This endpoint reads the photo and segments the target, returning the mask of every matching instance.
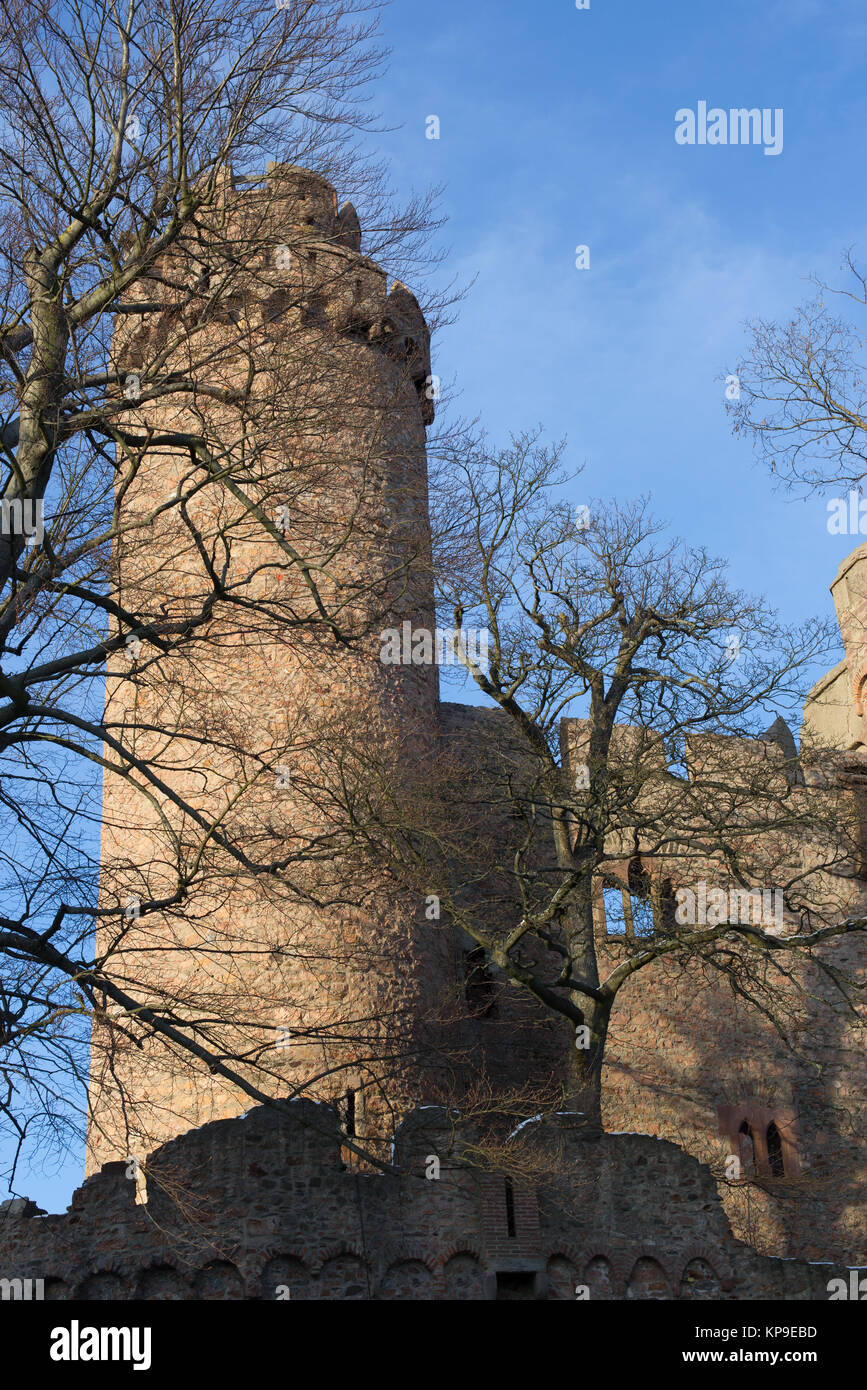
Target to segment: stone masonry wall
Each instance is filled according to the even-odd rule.
[[[255,1084],[280,1094],[317,1076],[316,1098],[354,1097],[357,1134],[393,1133],[394,1114],[415,1101],[407,1073],[434,1052],[419,1027],[453,986],[453,965],[442,940],[425,929],[421,904],[340,881],[335,857],[325,852],[337,818],[335,803],[352,770],[339,760],[344,735],[399,760],[408,742],[423,768],[424,739],[436,736],[436,668],[382,664],[378,631],[351,610],[362,637],[344,645],[286,624],[287,615],[309,612],[304,586],[271,537],[222,491],[201,490],[190,502],[198,529],[216,549],[224,532],[233,543],[227,581],[242,598],[265,602],[264,613],[224,605],[193,660],[157,659],[146,642],[135,666],[123,653],[109,667],[105,717],[146,760],[158,761],[163,783],[207,819],[218,821],[261,862],[290,860],[284,895],[202,843],[195,823],[168,799],[146,799],[128,778],[107,773],[104,782],[99,950],[148,997],[178,999],[177,1017],[210,1019],[210,1047],[230,1057],[261,1050]],[[134,424],[195,430],[200,415],[224,446],[240,480],[273,523],[279,503],[290,511],[289,538],[306,557],[336,551],[319,582],[327,600],[358,593],[385,606],[386,616],[433,626],[425,552],[427,525],[425,430],[434,412],[423,386],[430,370],[428,330],[414,296],[361,254],[358,220],[324,179],[305,171],[272,164],[260,185],[234,187],[230,170],[198,243],[177,258],[182,286],[201,258],[212,281],[221,274],[234,290],[210,308],[192,349],[187,335],[170,351],[179,311],[160,279],[136,287],[140,297],[169,296],[161,317],[126,315],[113,346],[122,371],[140,373],[145,388],[153,366],[240,389],[253,366],[254,431],[268,440],[254,474],[245,467],[248,425],[225,405],[187,396],[129,407]],[[132,1039],[121,1009],[97,1019],[93,1032],[87,1172],[132,1154],[138,1158],[184,1130],[243,1109],[243,1095],[178,1050]],[[175,509],[157,516],[140,538],[115,548],[115,597],[136,612],[175,615],[212,588],[196,541]],[[190,466],[183,450],[151,450],[124,504],[136,516],[172,494]],[[153,907],[176,892],[179,865],[196,864],[202,847],[204,868],[186,885],[183,915]],[[324,847],[305,865],[302,850],[319,833]],[[230,279],[236,255],[246,268]]]
[[[65,1215],[45,1215],[21,1201],[0,1208],[0,1279],[44,1279],[46,1299],[125,1300],[425,1299],[576,1298],[576,1287],[585,1286],[590,1299],[722,1298],[825,1299],[828,1279],[846,1274],[843,1268],[763,1257],[733,1238],[711,1173],[673,1144],[639,1135],[606,1135],[596,1142],[583,1138],[578,1117],[561,1116],[545,1121],[572,1176],[552,1197],[518,1190],[509,1203],[503,1176],[475,1172],[457,1161],[460,1147],[444,1111],[426,1106],[408,1116],[395,1137],[395,1158],[406,1176],[347,1171],[341,1162],[340,1131],[330,1107],[296,1100],[285,1113],[262,1106],[237,1119],[215,1121],[163,1145],[147,1162],[148,1203],[139,1205],[125,1164],[112,1162],[84,1182]],[[424,1177],[434,1155],[442,1162],[438,1180]]]

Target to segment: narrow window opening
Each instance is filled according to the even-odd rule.
[[[633,936],[643,938],[653,937],[655,930],[652,902],[649,898],[630,896],[630,902]]]
[[[624,896],[621,888],[607,883],[603,888],[603,906],[606,931],[607,935],[625,937],[627,933],[627,927],[625,909],[623,900]]]
[[[511,1179],[506,1178],[505,1183],[505,1198],[506,1214],[507,1234],[509,1238],[516,1238],[516,1230],[514,1196],[514,1191]]]
[[[352,1137],[356,1137],[356,1092],[352,1089],[348,1089],[345,1096],[344,1103],[344,1128],[347,1135]]]
[[[650,876],[643,866],[639,856],[635,856],[629,862],[627,876],[633,934],[637,937],[653,937],[655,928],[653,906],[653,884]]]
[[[267,324],[278,320],[287,310],[293,297],[285,290],[278,290],[271,294],[264,302],[262,310],[263,322]]]
[[[640,857],[635,856],[629,861],[627,873],[628,888],[632,895],[643,898],[649,897],[651,884],[650,877],[642,865]]]
[[[776,1125],[773,1121],[768,1126],[766,1133],[767,1150],[770,1174],[775,1177],[781,1177],[785,1175],[781,1136]]]
[[[738,1137],[741,1165],[744,1176],[753,1176],[755,1172],[755,1147],[752,1129],[747,1120],[744,1120],[739,1128]]]
[[[311,289],[302,302],[301,307],[302,323],[309,324],[321,320],[323,315],[325,300],[321,290]]]
[[[670,880],[666,879],[662,884],[659,892],[658,911],[659,927],[661,931],[666,933],[675,931],[678,925],[676,920],[677,900],[675,891]]]

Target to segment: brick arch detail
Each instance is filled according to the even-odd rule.
[[[608,1261],[612,1278],[624,1295],[628,1286],[632,1271],[638,1259],[646,1257],[658,1259],[656,1254],[643,1248],[616,1246],[604,1250],[599,1247],[598,1242],[586,1248],[585,1266],[594,1258],[604,1258]]]
[[[237,1246],[238,1253],[234,1257],[224,1256],[220,1258],[233,1262],[244,1280],[255,1280],[264,1266],[261,1256],[261,1250],[243,1250]],[[278,1254],[286,1253],[278,1250]]]
[[[261,1296],[263,1287],[262,1282],[265,1270],[269,1263],[277,1259],[294,1260],[300,1264],[308,1278],[314,1279],[313,1265],[308,1254],[306,1258],[284,1247],[269,1247],[256,1252],[256,1268],[251,1274],[249,1280],[249,1288],[256,1291]]]
[[[625,1282],[628,1286],[636,1265],[643,1259],[652,1260],[661,1268],[672,1290],[679,1286],[672,1273],[674,1267],[671,1262],[671,1257],[665,1257],[653,1245],[639,1249],[629,1264]]]
[[[616,1290],[619,1298],[621,1290],[625,1292],[629,1277],[629,1273],[634,1266],[635,1260],[629,1263],[629,1256],[618,1250],[609,1248],[603,1249],[596,1243],[581,1246],[563,1241],[544,1255],[546,1263],[555,1258],[566,1258],[575,1266],[580,1281],[583,1282],[587,1267],[593,1259],[604,1259],[608,1264],[611,1277],[612,1288]]]
[[[618,1289],[618,1297],[625,1298],[635,1265],[639,1259],[647,1257],[656,1258],[654,1254],[641,1249],[634,1251],[612,1250],[606,1255],[597,1249],[596,1254],[600,1257],[608,1259],[613,1284]],[[593,1259],[595,1255],[588,1255],[588,1260]]]
[[[254,1252],[257,1266],[260,1271],[272,1260],[278,1258],[294,1259],[304,1264],[306,1268],[311,1269],[315,1262],[309,1250],[305,1246],[303,1254],[287,1248],[284,1244],[263,1246]]]
[[[372,1270],[371,1259],[362,1249],[341,1240],[330,1247],[326,1247],[308,1266],[314,1276],[319,1277],[325,1265],[330,1261],[346,1256],[355,1258],[362,1262],[368,1270]]]
[[[252,1254],[241,1241],[226,1245],[209,1242],[199,1248],[203,1251],[210,1251],[209,1256],[205,1263],[196,1267],[205,1268],[208,1264],[219,1263],[230,1263],[240,1270],[243,1259],[257,1258],[256,1254]],[[171,1247],[163,1246],[163,1253],[160,1257],[168,1264],[174,1256],[171,1252]]]
[[[405,1245],[391,1244],[384,1247],[377,1261],[384,1272],[396,1264],[413,1261],[423,1264],[435,1279],[441,1264],[436,1255],[416,1244]]]
[[[693,1260],[701,1260],[708,1264],[722,1283],[732,1278],[733,1274],[730,1262],[721,1247],[715,1249],[705,1245],[686,1248],[688,1252],[683,1255],[680,1262],[680,1270],[677,1281],[679,1287],[688,1266]]]
[[[673,1279],[670,1265],[653,1249],[653,1248],[640,1250],[636,1255],[630,1267],[624,1285],[624,1292],[628,1291],[637,1265],[643,1260],[649,1260],[656,1264],[662,1271],[668,1285],[672,1302],[679,1297],[679,1283]]]
[[[107,1276],[118,1280],[123,1287],[128,1298],[132,1295],[135,1281],[141,1273],[123,1273],[115,1267],[108,1265],[88,1270],[77,1276],[66,1281],[73,1290],[76,1301],[82,1297],[81,1291],[84,1285],[91,1281]]]
[[[460,1242],[446,1248],[439,1256],[438,1262],[444,1270],[446,1264],[457,1255],[470,1255],[480,1263],[484,1263],[480,1245]]]
[[[432,1279],[432,1289],[435,1299],[444,1299],[447,1291],[445,1269],[439,1262],[436,1256],[425,1252],[419,1246],[389,1246],[377,1263],[374,1281],[374,1297],[378,1298],[382,1281],[390,1271],[405,1263],[418,1263],[426,1268]]]
[[[582,1252],[585,1247],[566,1242],[558,1242],[555,1246],[551,1247],[543,1252],[543,1257],[546,1261],[553,1258],[562,1257],[570,1259],[575,1265],[580,1265],[584,1257]]]

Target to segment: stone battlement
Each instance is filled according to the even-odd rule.
[[[264,178],[235,180],[230,167],[219,170],[212,198],[203,209],[194,232],[180,239],[129,292],[125,312],[130,318],[116,333],[116,348],[124,371],[146,369],[153,358],[164,372],[165,345],[173,322],[184,316],[186,334],[206,324],[240,328],[239,338],[254,355],[268,344],[257,341],[257,335],[292,332],[314,335],[309,351],[321,352],[328,337],[373,348],[385,354],[416,387],[426,426],[433,422],[435,391],[426,389],[431,378],[430,334],[418,301],[407,287],[395,279],[389,289],[387,273],[361,252],[362,230],[353,204],[347,201],[338,209],[337,192],[327,179],[314,172],[271,161]],[[150,306],[139,321],[131,310],[137,301]],[[153,301],[166,304],[163,314],[153,314]]]

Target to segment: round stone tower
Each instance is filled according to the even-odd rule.
[[[382,661],[384,631],[434,627],[429,560],[425,431],[434,416],[428,330],[415,297],[363,254],[359,219],[325,179],[309,171],[272,163],[264,179],[237,180],[224,169],[206,206],[182,238],[131,291],[114,333],[113,352],[119,379],[118,534],[112,559],[112,593],[126,645],[108,664],[98,951],[139,1004],[158,1003],[177,1033],[155,1044],[116,1001],[93,1026],[88,1167],[149,1150],[187,1129],[244,1111],[252,1101],[220,1072],[177,1044],[178,1033],[214,1053],[261,1091],[339,1102],[349,1134],[386,1138],[423,1089],[418,1077],[433,1065],[432,1021],[455,987],[451,949],[425,918],[425,903],[403,900],[365,873],[364,807],[388,785],[421,785],[438,730],[437,665]]]

